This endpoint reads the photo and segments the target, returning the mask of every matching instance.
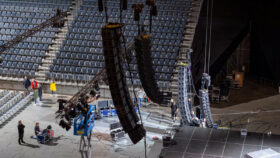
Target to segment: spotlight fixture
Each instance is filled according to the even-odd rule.
[[[71,124],[68,123],[63,120],[61,120],[59,124],[61,127],[66,129],[67,132],[71,127]]]
[[[97,80],[94,84],[94,90],[98,92],[99,92],[100,88]]]
[[[146,5],[150,6],[151,7],[150,14],[153,16],[157,16],[157,8],[155,0],[146,0]]]

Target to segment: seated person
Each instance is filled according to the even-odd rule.
[[[35,134],[36,136],[41,133],[40,132],[39,122],[36,122],[34,129]]]
[[[192,116],[191,122],[191,126],[198,126],[199,128],[200,122],[198,118],[195,114],[194,111],[191,111],[191,118]]]
[[[41,130],[40,132],[39,122],[36,122],[34,129],[35,136],[31,136],[31,138],[36,139],[38,134],[40,134]]]
[[[53,137],[53,133],[51,125],[48,125],[47,128],[42,131],[40,135],[43,136],[45,136],[45,140],[48,140]]]

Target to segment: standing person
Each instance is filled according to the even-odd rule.
[[[172,97],[170,101],[171,109],[171,116],[173,121],[175,121],[177,116],[176,110],[177,112],[177,107]]]
[[[31,84],[31,88],[32,90],[37,89],[38,89],[38,83],[36,79],[34,78],[33,77]]]
[[[203,128],[206,128],[206,118],[203,118],[203,119],[200,126]]]
[[[145,95],[145,91],[144,93],[143,89],[140,89],[138,92],[138,96],[137,94],[138,98],[138,103],[139,107],[142,107],[142,103]]]
[[[19,136],[18,141],[19,144],[24,143],[26,142],[23,141],[24,131],[25,126],[24,126],[21,121],[22,120],[18,121],[18,132]]]
[[[38,84],[38,94],[40,102],[42,101],[42,88],[41,84]]]
[[[192,119],[191,118],[192,123],[191,121],[191,126],[195,126],[199,127],[200,123],[199,119],[198,118],[194,112],[195,111],[191,111],[191,115]]]
[[[52,94],[56,94],[56,84],[54,80],[55,79],[52,79],[50,85],[51,94],[54,95]]]
[[[34,99],[35,106],[37,104],[38,92],[38,82],[34,79],[32,79],[31,88],[33,90],[34,94],[33,93]]]
[[[27,92],[28,94],[29,92],[29,88],[31,84],[31,83],[27,76],[24,76],[23,84]]]

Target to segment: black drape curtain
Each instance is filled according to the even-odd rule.
[[[248,19],[246,6],[244,4],[243,0],[208,0],[204,2],[201,11],[199,21],[197,26],[195,35],[192,47],[194,51],[192,58],[192,70],[194,78],[195,83],[199,84],[201,76],[204,71],[204,67],[205,61],[204,59],[205,55],[205,40],[206,36],[207,10],[207,1],[213,1],[213,9],[212,32],[211,44],[210,67],[210,74],[213,78],[216,75],[225,63],[227,58],[228,58],[242,39],[245,32],[245,36],[248,30]],[[211,7],[211,3],[209,3],[209,11]],[[210,23],[210,17],[209,19],[209,25]],[[210,32],[210,27],[208,27],[208,28]]]
[[[250,6],[251,33],[251,72],[256,75],[262,77],[268,78],[275,81],[280,81],[280,21],[280,0],[250,0],[249,6]]]
[[[280,53],[279,49],[280,43],[280,0],[213,0],[214,3],[213,8],[213,18],[211,51],[210,70],[210,74],[213,78],[219,71],[236,48],[248,32],[250,32],[251,38],[251,65],[250,69],[252,73],[258,76],[265,77],[278,81],[280,80]],[[199,83],[204,67],[205,41],[206,29],[207,1],[204,1],[201,11],[192,47],[194,51],[192,55],[192,73],[197,86]]]

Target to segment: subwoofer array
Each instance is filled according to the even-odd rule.
[[[139,118],[136,113],[135,108],[131,99],[129,91],[126,82],[125,74],[123,68],[124,60],[122,56],[121,51],[122,42],[121,35],[123,24],[115,23],[109,23],[102,28],[103,47],[105,60],[105,64],[107,75],[109,85],[111,93],[112,98],[121,124],[122,124],[123,130],[127,133],[134,144],[138,142],[145,136],[146,132],[143,125],[139,124]]]
[[[147,35],[143,36],[139,36],[135,37],[135,47],[137,63],[139,75],[142,85],[143,88],[146,94],[153,102],[157,103],[161,103],[163,100],[163,96],[161,92],[160,91],[155,78],[155,73],[153,67],[152,59],[151,54],[151,38],[150,40],[151,35]]]

